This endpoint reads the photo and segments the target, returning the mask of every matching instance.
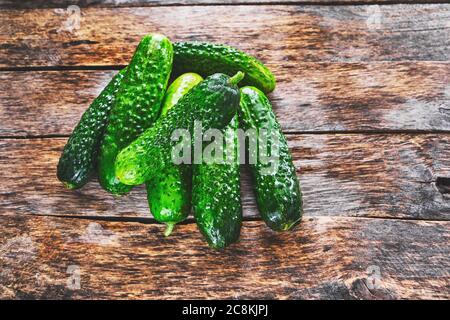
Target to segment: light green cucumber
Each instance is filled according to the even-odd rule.
[[[156,220],[167,225],[165,236],[169,236],[176,224],[182,221],[189,215],[191,208],[191,185],[192,171],[190,165],[177,165],[171,164],[163,172],[146,183],[148,201],[151,212]],[[177,78],[168,88],[164,99],[161,116],[164,117],[169,110],[177,104],[177,103],[186,93],[203,80],[202,77],[194,73],[186,73]]]

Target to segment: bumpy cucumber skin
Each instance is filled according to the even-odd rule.
[[[150,181],[146,183],[147,191],[147,197],[150,209],[155,219],[159,222],[168,224],[165,235],[167,236],[171,233],[175,224],[184,220],[189,214],[191,210],[191,187],[192,171],[190,165],[178,165],[170,164],[162,173],[157,175]],[[166,92],[161,112],[161,118],[189,91],[204,79],[196,73],[186,73],[177,78],[169,87]]]
[[[175,224],[181,222],[189,215],[191,208],[191,180],[192,174],[191,167],[186,165],[170,165],[162,173],[157,175],[146,184],[147,192],[147,197],[150,209],[155,219],[159,222],[166,223],[168,227],[166,236],[170,235]]]
[[[204,79],[199,75],[195,73],[185,73],[180,76],[174,80],[167,90],[164,99],[161,110],[161,116],[165,116],[170,108],[172,108],[178,101],[182,97],[190,90],[196,85]]]
[[[116,102],[111,112],[110,118],[100,150],[99,159],[99,182],[105,190],[117,195],[125,194],[130,191],[132,187],[122,184],[114,175],[114,164],[117,154],[143,132],[147,128],[152,125],[159,115],[162,101],[172,68],[173,56],[173,48],[171,42],[166,37],[159,35],[146,35],[141,41],[127,69],[123,84],[117,95]]]
[[[240,113],[239,113],[241,129],[247,130],[250,128],[257,129],[265,129],[277,135],[278,139],[279,157],[278,169],[275,174],[271,175],[261,173],[266,166],[261,163],[259,156],[257,163],[250,166],[256,197],[257,206],[264,221],[273,230],[278,231],[289,230],[301,220],[302,214],[302,198],[299,183],[286,140],[282,132],[271,105],[264,93],[254,87],[243,87],[241,91]]]
[[[197,224],[205,239],[212,248],[219,249],[224,248],[232,243],[236,242],[239,238],[242,220],[242,212],[240,192],[240,170],[238,158],[238,141],[237,136],[238,120],[236,115],[224,131],[231,128],[234,132],[233,137],[235,147],[232,160],[228,163],[215,163],[209,164],[205,163],[193,165],[192,192],[192,203],[194,214]]]
[[[67,143],[64,148],[58,163],[57,170],[57,177],[68,189],[78,189],[85,185],[91,178],[94,174],[96,168],[98,151],[108,120],[111,109],[115,101],[116,94],[120,87],[127,69],[125,68],[114,77],[84,113],[76,127],[74,129]]]
[[[224,45],[200,42],[180,42],[174,44],[174,68],[173,73],[175,76],[186,72],[195,72],[205,77],[217,72],[221,72],[229,75],[233,75],[240,71],[245,72],[245,77],[240,84],[242,86],[247,85],[256,86],[267,94],[275,89],[276,81],[274,76],[268,68],[261,62],[255,58],[247,54],[232,47]]]
[[[116,159],[115,170],[116,175],[121,182],[130,185],[137,185],[150,180],[172,163],[172,148],[180,142],[171,140],[172,134],[176,129],[186,129],[193,139],[194,120],[201,121],[204,130],[211,128],[221,129],[229,123],[237,110],[240,96],[239,89],[231,77],[223,74],[215,74],[201,82],[190,91],[168,112],[166,116],[159,119],[154,126],[146,130],[143,134],[127,147],[120,152]]]

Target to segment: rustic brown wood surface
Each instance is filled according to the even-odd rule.
[[[275,72],[278,76],[278,87],[270,96],[279,120],[285,132],[412,130],[429,130],[450,131],[450,64],[446,62],[379,62],[377,63],[299,63],[294,69],[283,66],[275,68]],[[86,108],[110,80],[116,71],[97,70],[55,71],[4,72],[0,73],[0,81],[5,87],[0,92],[0,104],[2,108],[0,115],[0,136],[6,137],[23,136],[34,136],[69,135]],[[14,90],[20,86],[24,90]]]
[[[395,2],[390,0],[336,1],[206,0],[184,1],[137,0],[31,1],[0,0],[0,166],[2,170],[0,189],[0,299],[60,298],[247,298],[398,299],[417,298],[450,299],[450,85],[449,4],[360,5],[366,3]],[[223,252],[207,248],[192,218],[178,226],[171,238],[163,238],[162,228],[150,216],[143,187],[138,187],[129,196],[115,199],[100,189],[95,180],[79,191],[66,191],[55,177],[56,164],[65,141],[84,110],[117,71],[128,62],[140,37],[149,32],[164,33],[174,40],[203,40],[230,44],[256,55],[272,69],[278,80],[277,89],[270,96],[276,113],[287,136],[304,194],[304,222],[291,232],[277,233],[270,231],[259,219],[247,172],[243,170],[242,193],[245,219],[240,241]],[[68,4],[81,6],[79,26],[73,27]]]
[[[139,7],[148,6],[200,5],[247,4],[255,5],[264,4],[303,4],[328,4],[332,5],[341,4],[361,4],[359,3],[376,4],[403,3],[444,3],[444,0],[280,0],[194,0],[23,0],[19,1],[15,0],[0,0],[0,8],[57,8],[66,7],[70,5],[76,5],[80,7],[88,7],[92,6],[103,7],[131,7],[135,6]]]
[[[293,299],[306,298],[343,299],[450,298],[450,276],[448,267],[450,262],[450,222],[428,222],[375,219],[322,217],[306,219],[303,224],[291,232],[277,233],[270,231],[261,221],[248,221],[244,223],[240,242],[223,251],[213,251],[205,245],[194,223],[180,225],[173,237],[164,238],[161,226],[137,223],[109,222],[43,217],[29,217],[17,215],[13,217],[2,217],[0,224],[3,230],[0,234],[0,298],[132,298],[136,299],[209,298],[262,298]]]
[[[325,134],[321,135],[287,135],[304,195],[304,208],[306,216],[356,216],[393,217],[423,219],[450,220],[450,190],[447,194],[445,181],[436,182],[439,177],[444,178],[450,177],[450,147],[448,143],[449,135],[426,135],[348,134],[344,135]],[[115,198],[103,191],[95,181],[78,191],[66,190],[56,178],[56,165],[61,151],[66,139],[0,139],[0,165],[3,169],[3,182],[0,186],[0,214],[13,215],[26,214],[135,217],[150,217],[144,188],[140,186],[127,197]],[[243,178],[243,199],[245,217],[258,217],[247,173]]]
[[[419,60],[448,61],[450,56],[448,30],[450,4],[432,4],[428,5],[415,5],[371,6],[273,6],[269,5],[253,6],[234,6],[228,14],[224,14],[225,6],[196,6],[128,8],[86,8],[81,11],[79,25],[62,9],[0,10],[0,67],[63,66],[108,66],[128,63],[140,38],[148,32],[157,32],[165,34],[175,41],[184,40],[203,40],[229,44],[257,55],[271,68],[296,66],[301,61],[335,61],[346,62],[400,60]]]

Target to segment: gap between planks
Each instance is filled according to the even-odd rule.
[[[60,215],[48,214],[30,214],[24,216],[31,217],[42,217],[70,219],[76,219],[96,221],[114,222],[133,223],[138,223],[147,225],[162,224],[164,223],[158,222],[152,217],[142,217],[112,216],[74,215],[64,214]],[[346,218],[358,220],[358,219],[381,220],[406,221],[440,222],[448,222],[450,220],[433,218],[427,219],[412,217],[372,216],[303,216],[301,223],[306,220],[311,220],[323,218],[333,218],[337,219]],[[183,221],[176,224],[181,225],[194,224],[195,220],[191,215]],[[258,217],[249,217],[243,216],[242,220],[243,222],[252,221],[262,221],[262,219]]]
[[[310,135],[351,135],[353,134],[370,135],[386,134],[393,135],[403,134],[414,135],[441,134],[446,135],[450,134],[450,130],[412,130],[406,129],[404,130],[363,130],[329,131],[325,130],[315,131],[311,130],[311,131],[306,130],[304,131],[290,131],[284,132],[284,135],[301,135],[305,134]],[[50,134],[48,135],[36,135],[0,136],[0,140],[23,140],[44,139],[63,138],[67,138],[71,135],[61,134]]]
[[[300,5],[305,6],[345,6],[381,5],[416,4],[445,4],[449,2],[445,0],[341,0],[343,1],[325,0],[283,1],[247,1],[242,1],[229,2],[225,1],[218,2],[210,1],[195,1],[189,2],[179,1],[149,2],[137,1],[134,3],[130,1],[123,1],[119,4],[102,3],[100,4],[95,3],[87,5],[83,3],[76,3],[76,1],[66,1],[66,3],[55,3],[52,1],[46,1],[42,4],[40,1],[30,4],[24,1],[19,4],[12,4],[0,2],[0,10],[3,9],[38,9],[65,8],[70,5],[76,5],[82,8],[94,7],[97,8],[111,8],[115,7],[126,8],[153,7],[186,7],[209,6],[261,6],[265,5],[278,6],[284,6],[289,5],[296,6]]]
[[[8,67],[0,66],[0,72],[21,72],[60,71],[119,71],[127,66],[127,64],[119,64],[115,65],[66,65],[44,66],[14,66]],[[395,61],[386,59],[382,60],[370,61],[370,65],[371,64],[398,63],[407,63],[411,64],[418,63],[441,63],[445,64],[450,61],[426,60],[401,60]],[[345,63],[352,64],[359,64],[369,63],[365,61],[350,61],[346,62],[336,61],[313,61],[313,63],[322,64],[336,64],[336,65]]]

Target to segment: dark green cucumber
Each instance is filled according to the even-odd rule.
[[[229,125],[222,131],[231,130],[232,134],[233,150],[230,159],[224,159],[229,162],[221,163],[211,163],[193,164],[192,189],[192,204],[195,218],[198,226],[204,237],[210,246],[217,249],[224,248],[230,244],[237,241],[239,237],[242,219],[242,213],[240,193],[240,170],[238,158],[238,140],[237,136],[238,122],[238,118],[235,116]]]
[[[76,189],[81,187],[87,183],[94,174],[96,166],[98,149],[107,124],[111,109],[115,101],[116,94],[123,80],[126,69],[125,67],[114,77],[84,113],[71,135],[63,150],[57,166],[57,177],[68,189]]]
[[[261,215],[266,224],[272,229],[277,231],[288,230],[298,223],[301,219],[302,215],[302,197],[296,172],[288,146],[279,124],[273,111],[270,102],[263,92],[253,87],[243,87],[241,91],[240,114],[240,125],[243,130],[255,129],[260,137],[264,129],[267,134],[268,146],[274,150],[276,146],[278,150],[278,159],[268,160],[266,164],[261,162],[261,154],[258,154],[256,163],[250,164],[250,168],[256,196],[257,205]],[[270,172],[268,165],[272,165],[275,170]]]
[[[116,175],[121,182],[130,185],[137,185],[149,180],[161,172],[169,165],[173,164],[172,157],[173,147],[181,144],[176,139],[172,139],[172,135],[177,129],[186,130],[190,135],[189,139],[194,138],[194,125],[196,121],[200,121],[204,130],[211,128],[223,129],[235,114],[239,105],[239,90],[236,84],[244,77],[243,73],[239,72],[231,78],[223,74],[216,74],[209,77],[197,85],[190,91],[169,111],[165,117],[160,118],[154,126],[148,129],[136,140],[120,152],[116,159],[115,170]]]
[[[267,93],[274,90],[276,83],[275,78],[269,69],[261,62],[255,58],[241,51],[229,46],[218,44],[195,42],[180,42],[174,44],[174,68],[173,72],[174,76],[187,72],[195,72],[205,77],[218,72],[233,75],[240,71],[245,72],[245,77],[239,85],[250,85],[255,86]]]
[[[122,86],[117,94],[116,102],[112,109],[110,118],[100,150],[99,159],[99,182],[105,190],[118,195],[126,193],[131,190],[131,187],[120,183],[114,173],[114,164],[117,154],[125,147],[135,139],[146,129],[152,125],[159,115],[162,101],[172,67],[173,55],[173,48],[170,40],[161,35],[146,35],[141,41],[127,69]]]
[[[191,209],[191,183],[192,173],[190,165],[177,165],[171,164],[160,174],[156,176],[146,184],[147,190],[147,197],[150,209],[154,217],[157,221],[168,225],[164,236],[169,236],[173,229],[176,223],[183,221],[189,214]],[[189,91],[196,85],[204,79],[196,73],[186,73],[177,78],[169,87],[166,92],[161,112],[161,118]]]

